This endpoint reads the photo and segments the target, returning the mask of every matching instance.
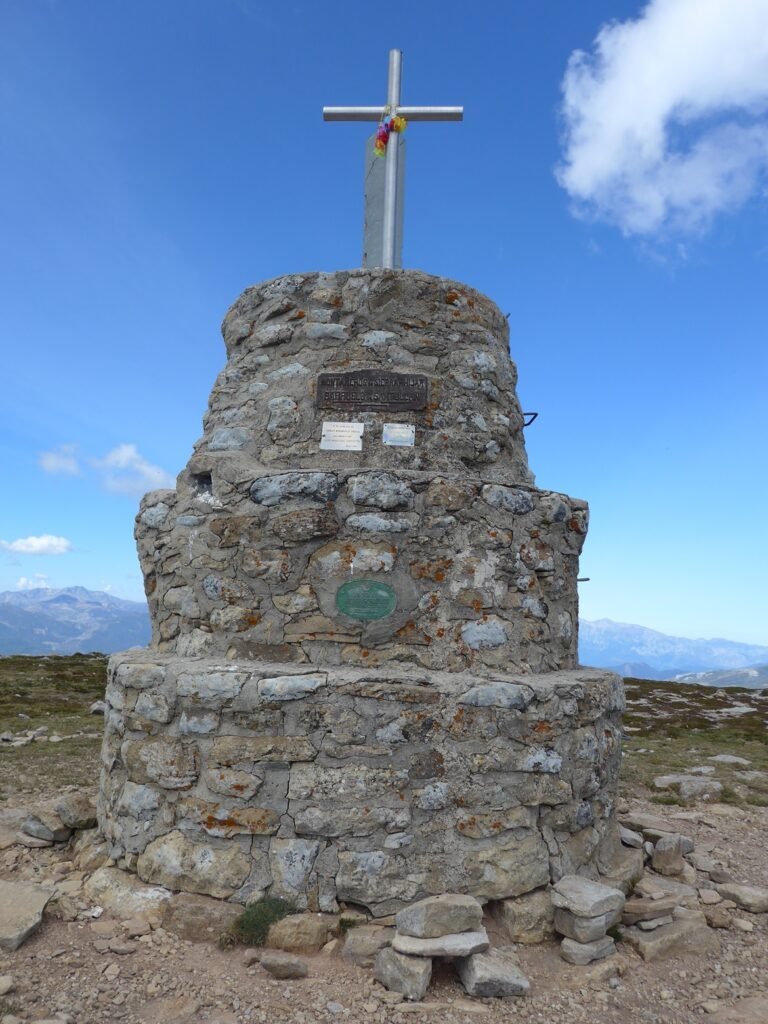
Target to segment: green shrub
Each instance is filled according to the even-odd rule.
[[[235,942],[252,946],[262,946],[266,940],[271,925],[285,917],[295,912],[295,906],[288,901],[279,898],[267,896],[250,906],[233,922],[230,931],[230,935]]]

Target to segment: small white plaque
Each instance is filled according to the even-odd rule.
[[[320,450],[340,450],[361,451],[364,424],[359,422],[345,422],[323,421],[320,445]]]
[[[393,446],[415,446],[415,426],[410,424],[403,424],[385,423],[383,426],[383,444]]]

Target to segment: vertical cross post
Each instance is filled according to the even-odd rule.
[[[323,116],[325,121],[380,121],[386,116],[400,116],[409,121],[459,121],[463,119],[463,107],[409,107],[400,105],[402,57],[402,51],[390,50],[389,57],[387,104],[382,107],[323,107]],[[398,250],[398,209],[402,207],[402,197],[397,196],[402,187],[399,174],[404,163],[399,157],[400,140],[398,132],[392,131],[388,138],[385,160],[384,186],[381,210],[382,230],[381,251],[374,254],[367,253],[366,264],[388,268],[399,266],[401,262]]]
[[[399,132],[391,132],[387,143],[385,175],[382,267],[391,268],[395,266],[395,258],[396,216],[399,184],[398,175]],[[387,104],[393,117],[397,113],[400,102],[402,54],[400,50],[391,50],[389,54],[388,85],[388,97]]]

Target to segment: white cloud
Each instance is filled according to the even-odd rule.
[[[35,574],[32,578],[21,576],[15,585],[17,590],[28,590],[41,588],[44,589],[49,589],[49,577],[44,574]]]
[[[557,171],[558,180],[576,202],[577,210],[617,224],[626,234],[646,234],[664,229],[701,230],[716,214],[734,208],[761,192],[768,177],[768,0],[650,0],[636,20],[604,25],[598,33],[592,53],[573,52],[563,81],[565,134],[565,156]]]
[[[134,495],[141,495],[150,490],[175,487],[175,479],[163,469],[150,463],[142,457],[134,444],[122,444],[113,449],[102,460],[93,460],[93,465],[103,472],[103,483],[107,490],[119,493]]]
[[[42,535],[23,538],[12,541],[6,541],[0,540],[0,549],[20,554],[41,555],[59,555],[72,551],[72,543],[67,538],[51,535]]]
[[[41,453],[38,460],[41,467],[46,473],[60,473],[72,475],[77,475],[81,472],[77,456],[77,446],[72,443],[59,446],[51,451]]]

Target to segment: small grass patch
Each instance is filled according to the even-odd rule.
[[[106,685],[107,657],[100,654],[78,654],[69,656],[18,656],[0,657],[0,731],[8,730],[18,732],[51,724],[50,718],[70,724],[89,720],[88,709],[92,702],[103,697]]]
[[[673,793],[655,793],[650,798],[650,802],[661,805],[672,806],[682,806],[683,802],[677,794]]]
[[[715,770],[707,775],[724,785],[723,802],[745,805],[751,795],[768,793],[768,730],[765,725],[768,707],[760,691],[734,687],[720,690],[694,685],[626,678],[627,709],[624,717],[625,733],[621,777],[621,791],[623,796],[632,796],[643,790],[648,790],[651,801],[658,804],[679,805],[683,803],[676,794],[654,792],[653,779],[658,775],[687,774],[695,767],[711,767]],[[711,756],[728,752],[750,760],[750,773],[743,773],[739,766],[709,762]]]
[[[99,751],[103,729],[103,717],[90,715],[89,708],[94,701],[103,698],[106,684],[107,657],[100,654],[76,654],[71,656],[18,656],[0,657],[0,731],[17,735],[45,726],[47,736],[58,735],[65,738],[59,743],[35,742],[23,747],[4,745],[0,750],[0,798],[3,802],[47,794],[49,790],[69,784],[92,789],[99,772]],[[83,732],[96,734],[91,736],[75,736]]]
[[[262,946],[266,940],[271,925],[296,911],[295,905],[288,901],[275,897],[266,897],[247,908],[233,923],[227,936],[234,942],[251,946]]]

